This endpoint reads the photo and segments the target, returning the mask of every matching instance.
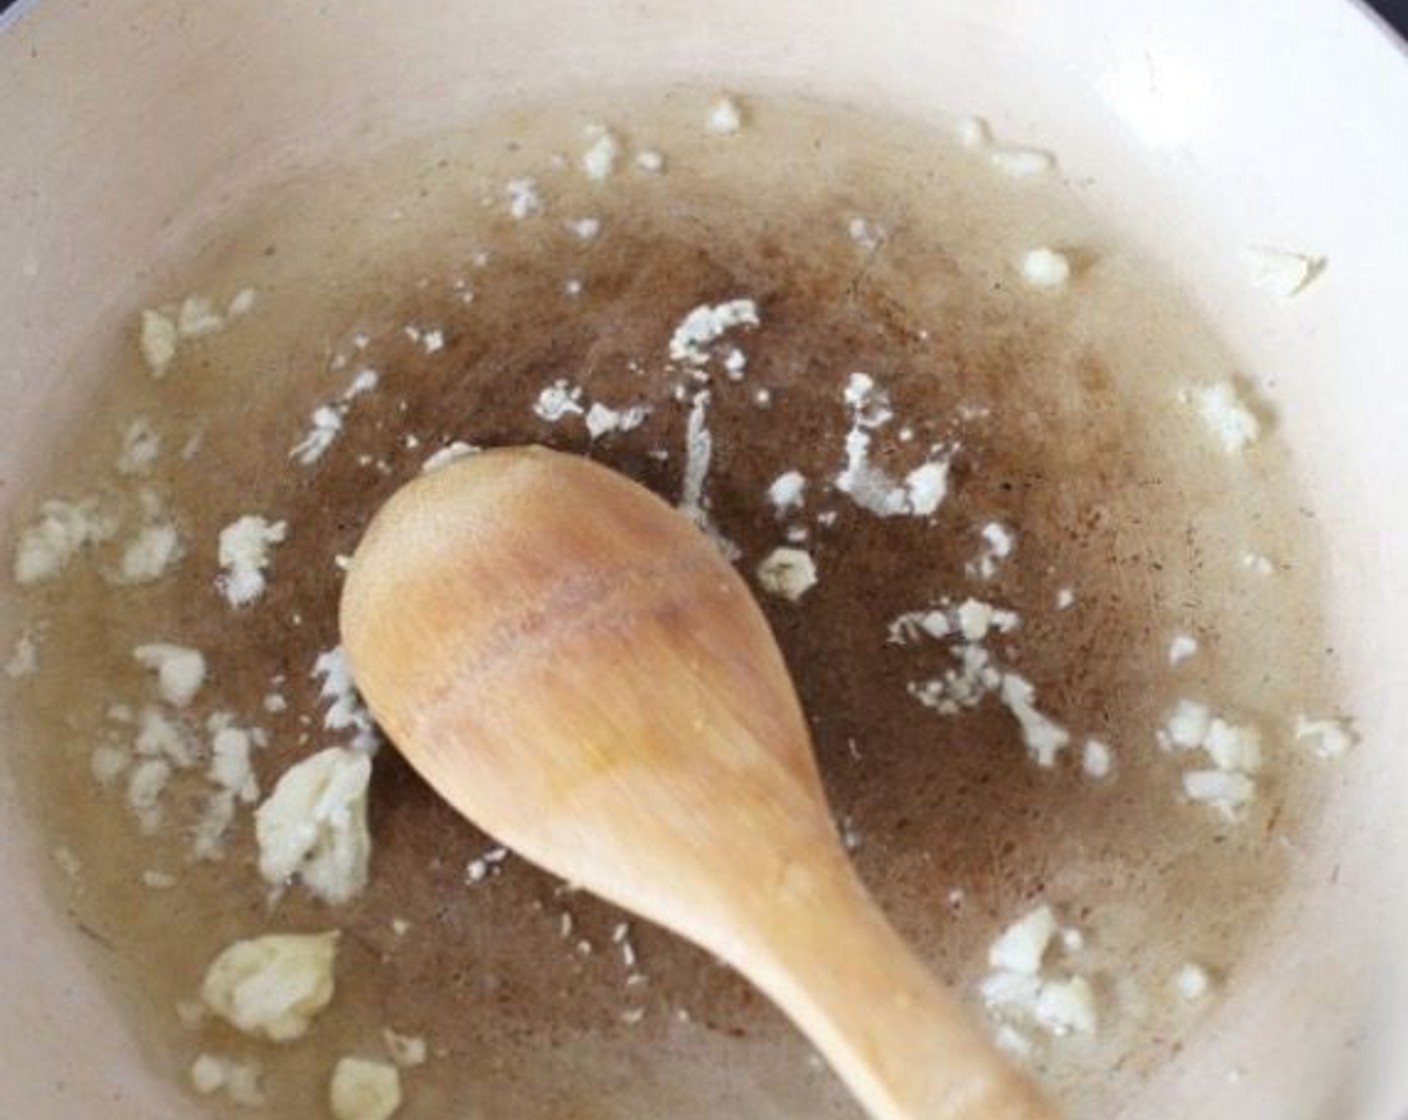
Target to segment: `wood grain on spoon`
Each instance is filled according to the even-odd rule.
[[[376,516],[355,554],[341,602],[341,635],[359,687],[377,720],[418,771],[465,816],[528,859],[699,944],[736,967],[784,1010],[821,1051],[871,1115],[882,1120],[1034,1120],[1055,1115],[898,938],[860,883],[836,838],[799,704],[776,642],[743,580],[695,526],[642,487],[585,459],[528,447],[482,453],[417,480],[398,492]]]

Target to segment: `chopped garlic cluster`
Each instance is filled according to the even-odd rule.
[[[1210,765],[1185,770],[1182,779],[1184,793],[1191,800],[1215,808],[1230,820],[1238,820],[1242,811],[1256,796],[1255,776],[1263,765],[1261,732],[1255,726],[1234,724],[1214,714],[1205,704],[1183,698],[1171,711],[1158,735],[1160,746],[1183,753],[1202,752]]]
[[[1031,1052],[1031,1042],[1021,1029],[1036,1029],[1055,1039],[1074,1033],[1095,1034],[1099,1020],[1094,992],[1087,978],[1067,969],[1057,969],[1050,963],[1054,945],[1080,947],[1084,939],[1077,930],[1062,930],[1051,907],[1043,903],[1007,927],[989,946],[988,957],[989,972],[979,985],[979,993],[990,1015],[1000,1026],[1000,1041],[1004,1048],[1019,1055]]]

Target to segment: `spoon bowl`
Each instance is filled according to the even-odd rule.
[[[1036,1093],[899,940],[856,877],[837,837],[795,691],[765,618],[741,577],[692,522],[637,484],[588,460],[533,447],[480,453],[410,483],[378,512],[354,556],[340,604],[343,642],[358,684],[374,716],[411,763],[458,811],[527,859],[704,947],[746,975],[806,1032],[872,1115],[883,1120],[1050,1117]]]

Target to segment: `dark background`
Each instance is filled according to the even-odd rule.
[[[1396,28],[1400,36],[1408,40],[1408,0],[1369,0],[1370,5],[1378,11],[1385,19],[1389,23]],[[0,0],[0,13],[10,6],[15,0]],[[1171,0],[1173,4],[1179,0]]]
[[[1398,32],[1401,37],[1408,39],[1408,0],[1372,0],[1371,4]]]

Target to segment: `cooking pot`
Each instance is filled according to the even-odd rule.
[[[1408,304],[1408,57],[1369,13],[1343,1],[1213,3],[871,0],[716,0],[712,3],[539,0],[206,4],[177,0],[50,1],[15,6],[0,21],[0,482],[8,519],[17,485],[45,467],[53,434],[83,406],[102,370],[78,357],[113,347],[128,329],[132,286],[184,252],[195,232],[287,173],[375,152],[395,141],[577,88],[691,81],[739,91],[789,91],[927,118],[981,111],[999,130],[1055,149],[1085,200],[1189,288],[1245,368],[1275,375],[1278,418],[1330,557],[1324,593],[1345,710],[1354,717],[1359,743],[1325,778],[1329,795],[1257,956],[1181,1055],[1132,1089],[1112,1117],[1236,1117],[1240,1120],[1404,1120],[1408,1104],[1408,660],[1408,524],[1399,487],[1408,481],[1408,402],[1400,321]],[[87,964],[38,870],[51,855],[24,815],[25,791],[7,757],[21,746],[13,712],[0,711],[0,875],[5,917],[0,926],[0,1115],[40,1120],[96,1116],[117,1120],[191,1116],[190,1100],[144,1067],[121,1014]],[[1328,259],[1326,274],[1292,306],[1248,286],[1238,248],[1259,243],[1307,248]]]

